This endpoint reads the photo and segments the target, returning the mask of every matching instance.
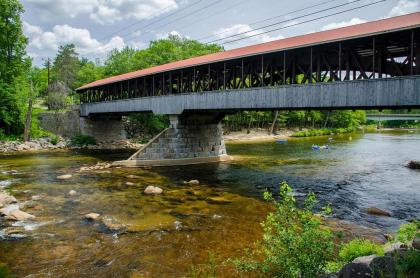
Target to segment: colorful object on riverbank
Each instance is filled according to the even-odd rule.
[[[281,140],[277,140],[276,143],[281,144],[286,144],[288,141],[285,139],[279,139]]]

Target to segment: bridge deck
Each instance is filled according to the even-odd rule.
[[[350,81],[304,85],[293,85],[274,87],[252,88],[232,91],[195,93],[150,97],[92,103],[86,103],[81,106],[81,115],[86,116],[97,114],[126,114],[138,112],[153,112],[159,114],[180,114],[186,111],[222,111],[274,109],[338,109],[389,108],[401,107],[411,108],[420,107],[420,76],[401,77],[382,79]]]

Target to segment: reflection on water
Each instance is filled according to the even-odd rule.
[[[279,183],[286,180],[294,187],[298,197],[311,190],[315,192],[323,204],[331,202],[336,217],[382,228],[391,231],[404,220],[420,217],[420,172],[407,169],[404,165],[408,160],[420,158],[420,134],[392,133],[353,135],[350,141],[348,135],[336,137],[329,150],[311,151],[311,144],[327,144],[327,137],[289,140],[287,144],[278,144],[274,142],[252,143],[230,143],[227,151],[237,159],[231,163],[144,169],[108,169],[104,171],[77,173],[82,165],[127,157],[126,153],[108,155],[64,152],[25,154],[0,157],[0,171],[18,170],[18,175],[0,175],[0,183],[15,191],[15,195],[25,206],[25,210],[37,217],[34,223],[20,223],[27,228],[28,238],[11,241],[0,241],[0,262],[6,262],[18,276],[45,277],[179,277],[187,274],[189,265],[205,261],[211,251],[219,261],[240,255],[243,249],[259,238],[261,234],[259,223],[265,218],[268,207],[260,198],[262,192],[267,189],[275,191]],[[110,217],[125,227],[123,232],[110,231],[99,222],[90,222],[83,219],[83,215],[94,211],[106,217]],[[394,217],[387,218],[370,216],[364,213],[364,209],[371,206],[380,207],[391,212]],[[164,189],[164,194],[159,196],[146,196],[142,192],[147,185],[156,185]],[[73,173],[73,179],[58,182],[56,176],[64,173]],[[198,179],[202,183],[198,186],[185,185],[183,180]],[[229,266],[222,266],[224,276],[229,277],[235,275]],[[41,195],[41,200],[31,201],[33,195]],[[127,175],[138,175],[138,179],[128,180]],[[74,196],[67,194],[71,190],[76,190],[78,194]],[[125,185],[130,180],[136,185]]]

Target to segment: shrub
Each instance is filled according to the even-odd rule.
[[[87,135],[80,134],[75,136],[71,139],[71,145],[74,146],[85,147],[89,145],[94,145],[96,144],[96,140],[94,137]]]
[[[9,270],[5,264],[0,263],[0,277],[3,278],[13,278],[15,277],[10,270]]]
[[[410,161],[407,165],[408,168],[413,169],[420,169],[420,161],[416,161],[412,160],[413,161]]]
[[[369,240],[363,239],[356,239],[347,243],[342,246],[339,252],[339,256],[341,260],[347,263],[352,261],[358,257],[371,255],[375,254],[380,256],[384,255],[384,251],[383,246],[374,243]]]
[[[189,268],[189,277],[194,278],[215,278],[217,277],[216,272],[217,266],[214,254],[210,252],[209,255],[207,262],[205,264],[195,265],[191,265]]]
[[[401,225],[396,235],[396,240],[406,244],[412,241],[414,237],[416,234],[417,228],[418,228],[416,223],[409,223]]]
[[[58,145],[56,144],[60,141],[59,140],[58,136],[54,135],[51,135],[50,141],[52,145]]]
[[[272,202],[274,206],[274,212],[268,214],[267,218],[262,224],[264,232],[262,242],[257,248],[245,257],[233,260],[238,271],[245,272],[254,272],[263,273],[269,277],[317,277],[324,272],[326,265],[333,257],[333,234],[328,228],[321,226],[321,221],[319,217],[315,217],[312,210],[317,201],[313,193],[308,194],[302,209],[296,208],[296,200],[291,194],[292,190],[287,183],[281,183],[279,202],[275,200],[269,192],[264,193],[265,200]],[[258,261],[259,256],[262,260]]]
[[[397,277],[420,277],[420,251],[418,250],[408,250],[408,251],[404,253],[397,256],[396,267],[397,273]]]

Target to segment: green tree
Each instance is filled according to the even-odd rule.
[[[92,82],[96,80],[101,79],[104,77],[104,68],[100,66],[99,65],[99,61],[95,63],[84,58],[83,58],[80,63],[80,67],[77,73],[76,83],[76,87],[79,87],[85,84]]]
[[[19,89],[22,89],[19,82],[21,82],[25,73],[30,66],[30,62],[26,56],[26,49],[27,40],[22,31],[22,24],[20,16],[24,11],[22,4],[16,0],[4,0],[0,2],[0,93],[0,133],[13,134],[19,133],[23,127],[21,119],[22,110],[22,106],[19,106],[18,99],[21,95]]]
[[[53,67],[53,76],[54,80],[63,82],[66,86],[72,90],[75,89],[76,83],[77,72],[78,72],[80,66],[80,62],[74,44],[67,44],[60,47],[56,56],[54,60]]]
[[[133,64],[133,58],[136,52],[135,48],[125,47],[124,49],[120,50],[115,49],[110,52],[106,61],[105,60],[104,72],[105,76],[112,76],[121,74],[129,72],[135,70]]]

